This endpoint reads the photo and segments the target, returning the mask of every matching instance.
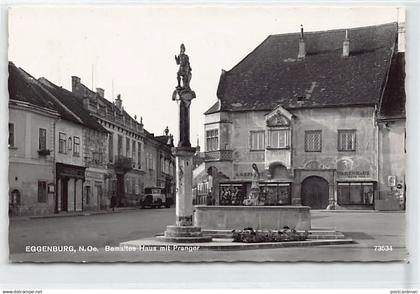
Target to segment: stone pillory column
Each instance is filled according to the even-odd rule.
[[[191,147],[190,138],[190,108],[191,102],[196,96],[194,91],[192,91],[189,84],[191,79],[191,68],[188,55],[185,54],[185,47],[182,43],[180,53],[175,57],[176,63],[180,65],[177,75],[178,84],[172,96],[172,100],[178,101],[179,107],[179,143],[175,149],[176,165],[176,225],[168,225],[163,237],[158,237],[159,239],[170,242],[183,243],[208,242],[211,241],[211,237],[202,235],[201,228],[193,225],[193,210],[192,187],[192,170],[193,166],[192,161],[193,156],[196,150]]]

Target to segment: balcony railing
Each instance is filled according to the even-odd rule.
[[[231,161],[232,159],[232,150],[217,150],[215,151],[209,151],[205,152],[205,161]]]

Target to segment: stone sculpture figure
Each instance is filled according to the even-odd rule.
[[[195,92],[191,90],[190,86],[191,74],[191,68],[188,55],[185,54],[185,48],[184,44],[181,44],[180,49],[180,53],[177,57],[175,54],[175,59],[177,64],[179,64],[179,68],[177,74],[177,78],[178,84],[172,96],[172,100],[177,100],[180,104],[179,135],[180,139],[177,147],[191,147],[190,140],[190,108],[191,100],[195,98]],[[182,79],[182,87],[181,84],[181,77]]]
[[[190,88],[190,81],[192,77],[192,72],[191,74],[192,69],[190,65],[189,58],[187,54],[185,54],[185,45],[181,43],[180,48],[180,53],[177,57],[175,54],[175,60],[177,65],[179,65],[179,69],[177,73],[177,81],[178,83],[177,88],[181,89],[181,88],[189,90]],[[181,77],[182,79],[182,87],[181,84]]]
[[[253,172],[252,175],[252,180],[251,189],[247,199],[244,200],[243,204],[249,206],[260,205],[260,197],[259,178],[260,176],[259,171],[257,166],[254,162],[252,165]]]

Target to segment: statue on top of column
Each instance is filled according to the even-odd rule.
[[[182,89],[189,90],[190,88],[190,81],[192,77],[192,72],[191,74],[192,69],[190,65],[189,58],[187,54],[185,54],[185,45],[181,43],[180,48],[180,53],[177,57],[175,54],[175,60],[177,65],[179,65],[179,69],[177,73],[177,83],[178,81],[177,89]],[[181,84],[181,78],[182,80],[182,87]]]

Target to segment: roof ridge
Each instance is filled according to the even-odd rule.
[[[73,116],[79,123],[84,125],[84,123],[82,119],[65,105],[65,104],[60,101],[60,99],[59,99],[47,89],[44,87],[47,85],[42,85],[42,83],[40,81],[36,80],[36,82],[41,84],[40,86],[44,89],[48,96],[49,95],[53,100],[54,98],[55,102],[59,104],[62,108]]]
[[[392,25],[396,25],[399,23],[395,22],[388,22],[390,23],[385,23],[381,24],[364,26],[341,28],[331,29],[325,30],[309,31],[305,31],[304,34],[313,34],[328,33],[349,30],[369,29],[376,27],[383,27]],[[279,36],[296,35],[300,35],[300,31],[298,32],[283,33],[275,34],[271,34],[268,36]]]

